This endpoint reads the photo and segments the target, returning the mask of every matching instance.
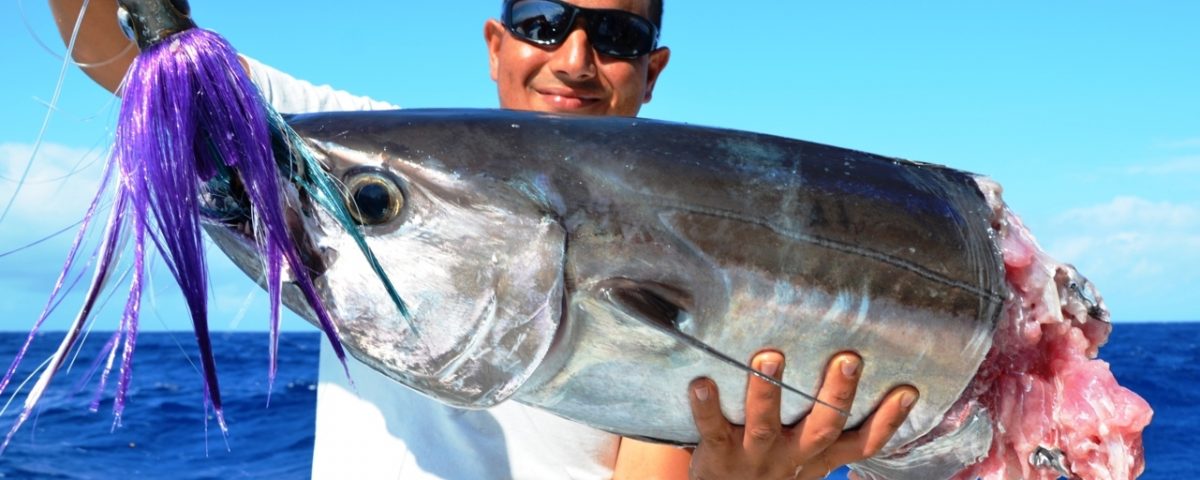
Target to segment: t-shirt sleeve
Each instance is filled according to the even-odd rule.
[[[333,111],[377,110],[398,109],[398,106],[366,97],[354,95],[344,91],[335,89],[327,85],[315,85],[307,81],[298,79],[251,58],[243,56],[248,66],[250,78],[260,90],[267,102],[277,111],[284,114],[291,114]]]

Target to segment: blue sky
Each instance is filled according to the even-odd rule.
[[[1098,285],[1117,322],[1200,320],[1200,212],[1200,39],[1193,22],[1200,17],[1200,2],[1030,1],[998,2],[757,2],[741,6],[708,0],[668,1],[663,41],[674,52],[645,117],[764,132],[947,165],[992,176],[1005,185],[1005,197],[1052,255],[1074,264]],[[436,2],[359,2],[281,9],[307,3],[193,1],[198,24],[222,33],[243,52],[299,77],[410,107],[495,107],[482,38],[482,22],[499,11],[498,1]],[[101,152],[109,142],[117,107],[112,97],[71,68],[27,186],[0,227],[0,253],[15,249],[76,222],[95,188]],[[43,1],[0,2],[0,93],[0,206],[7,203],[41,125],[60,70],[62,48]],[[63,259],[71,236],[63,235],[0,259],[0,330],[26,330],[42,306]],[[213,255],[214,329],[257,330],[265,328],[265,295],[218,255]],[[166,274],[159,271],[144,325],[148,329],[187,329],[184,311]],[[77,302],[69,301],[50,327],[62,328]],[[117,323],[111,315],[99,324],[110,329]],[[293,318],[287,328],[309,329]]]

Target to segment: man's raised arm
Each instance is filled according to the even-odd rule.
[[[115,92],[138,51],[136,45],[126,37],[118,22],[116,0],[90,0],[80,28],[73,53],[73,59],[79,63],[84,72],[101,86],[111,92]],[[54,15],[55,21],[65,44],[69,44],[84,0],[50,0],[49,4]]]

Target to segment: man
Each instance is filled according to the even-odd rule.
[[[855,431],[842,434],[845,419],[830,409],[818,408],[790,429],[780,424],[780,390],[755,377],[748,378],[745,427],[730,425],[720,412],[716,385],[708,379],[697,379],[688,393],[702,441],[694,451],[617,438],[510,401],[488,411],[459,411],[437,404],[350,360],[357,389],[349,388],[337,364],[323,344],[313,476],[435,478],[521,477],[526,478],[820,478],[835,467],[872,455],[893,435],[918,397],[916,391],[904,386],[890,393],[877,412]],[[658,77],[668,64],[671,50],[655,45],[662,18],[662,0],[507,0],[501,20],[488,20],[484,27],[491,72],[503,108],[575,114],[633,116],[650,100]],[[114,0],[91,0],[75,54],[76,61],[99,64],[84,70],[104,87],[114,92],[135,53],[116,25]],[[386,108],[390,105],[301,82],[246,58],[244,64],[269,101],[284,113],[338,109]],[[831,360],[819,397],[834,406],[849,408],[864,364],[856,355],[842,354]],[[63,38],[70,35],[81,0],[51,0]],[[752,367],[779,378],[786,360],[777,352],[765,351],[752,358]]]

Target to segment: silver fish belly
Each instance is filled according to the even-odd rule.
[[[340,226],[298,196],[293,200],[296,239],[311,253],[313,276],[347,346],[356,357],[402,383],[448,404],[479,409],[511,398],[621,435],[678,443],[699,441],[687,403],[687,384],[699,376],[712,377],[721,387],[722,409],[733,422],[742,422],[746,371],[721,356],[745,363],[757,350],[776,349],[787,357],[785,385],[815,394],[828,359],[839,351],[856,351],[866,362],[847,427],[858,425],[891,388],[905,383],[919,388],[922,397],[888,449],[909,443],[934,429],[961,396],[987,354],[1005,296],[1004,267],[992,235],[993,211],[971,173],[785,138],[629,118],[581,118],[498,111],[411,111],[302,115],[290,121],[353,200],[400,196],[400,208],[365,208],[382,213],[363,229],[393,284],[411,307],[416,333],[407,327]],[[213,222],[207,231],[237,264],[256,279],[260,268],[246,236],[232,226]],[[794,423],[816,405],[803,395],[784,395],[783,420]],[[303,315],[309,307],[293,292],[284,301]],[[991,436],[976,423],[961,435]]]

